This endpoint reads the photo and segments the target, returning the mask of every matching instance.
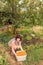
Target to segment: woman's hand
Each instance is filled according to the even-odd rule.
[[[19,49],[23,50],[22,46],[18,46],[18,50]]]

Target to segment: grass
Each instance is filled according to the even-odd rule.
[[[6,57],[2,55],[0,55],[0,65],[9,65],[9,62],[8,62]]]
[[[33,63],[33,65],[39,61],[39,60],[43,60],[43,43],[38,44],[40,43],[37,44],[37,43],[34,45],[32,44],[28,46],[29,45],[24,44],[23,47],[24,51],[25,49],[27,53],[27,58],[25,62],[24,60],[24,64],[27,65],[32,65]],[[9,49],[8,48],[8,44],[7,44],[10,39],[14,37],[14,34],[13,34],[9,32],[5,32],[7,33],[0,34],[0,40],[2,43],[2,45],[4,41],[4,44],[5,48]],[[28,34],[28,33],[33,34],[33,30],[31,28],[29,29],[18,30],[20,34],[24,35],[24,36],[23,39],[26,40],[31,40],[33,38],[29,35]],[[43,37],[41,32],[35,32],[34,36],[35,35],[37,37],[42,38]],[[23,34],[27,34],[25,35]],[[8,51],[8,50],[7,49],[7,51]]]
[[[31,65],[36,63],[41,60],[43,60],[43,43],[42,43],[39,45],[35,44],[35,45],[32,44],[28,46],[29,45],[25,44],[23,45],[23,49],[27,52],[27,56],[26,61],[22,62],[26,65],[29,65],[27,64]],[[5,53],[2,53],[0,57],[2,57],[3,59],[3,56],[5,61],[6,60],[5,62],[4,60],[4,63],[6,63],[6,65],[9,65],[9,62],[8,64],[6,57],[4,56],[2,55]],[[6,49],[7,48],[8,50],[8,47],[5,43],[4,45]],[[2,59],[0,62],[2,62],[3,64],[3,60]],[[7,49],[5,52],[8,51]]]
[[[7,33],[0,34],[0,41],[5,42],[3,43],[8,43],[9,40],[15,36],[9,33],[11,32],[5,32]]]
[[[25,60],[26,65],[29,65],[27,64],[31,65],[38,62],[39,60],[43,60],[43,46],[41,44],[38,48],[38,45],[33,45],[27,46],[29,45],[24,45],[24,48],[27,52],[27,57],[26,62]]]

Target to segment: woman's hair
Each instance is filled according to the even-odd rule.
[[[22,36],[20,35],[16,35],[15,39],[17,40],[17,38],[21,38],[19,39],[22,40]]]

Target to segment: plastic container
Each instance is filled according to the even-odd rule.
[[[26,59],[27,54],[23,55],[20,55],[22,56],[16,55],[17,62],[18,61],[25,61]],[[21,51],[17,51],[17,53],[20,52],[25,51],[23,50]]]

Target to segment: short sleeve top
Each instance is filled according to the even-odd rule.
[[[8,43],[9,46],[11,47],[12,42],[14,42],[14,44],[18,44],[15,38],[11,39]]]

